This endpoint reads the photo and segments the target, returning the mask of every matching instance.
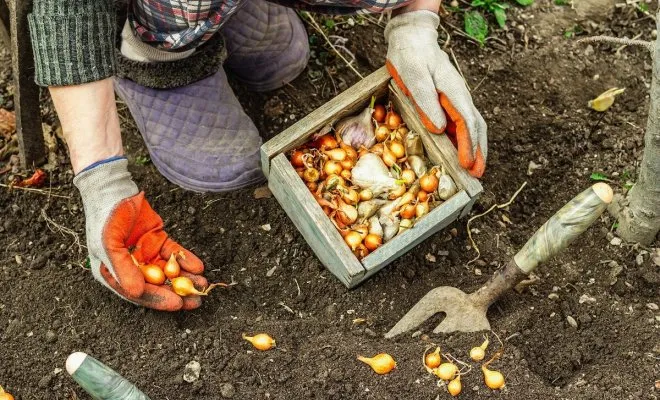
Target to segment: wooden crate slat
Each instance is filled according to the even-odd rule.
[[[270,167],[270,160],[279,154],[295,148],[306,142],[308,137],[330,122],[352,114],[356,110],[368,102],[371,95],[378,92],[386,93],[390,76],[386,68],[382,67],[313,112],[266,143],[261,148],[261,160],[263,173],[268,177]]]
[[[444,228],[457,219],[463,209],[470,199],[466,192],[462,190],[421,219],[410,229],[401,233],[377,250],[362,259],[362,264],[368,272],[363,279],[367,278],[432,235]]]
[[[314,199],[284,154],[280,154],[271,160],[271,172],[269,178],[269,188],[289,217],[301,233],[322,263],[348,287],[355,281],[360,281],[366,270],[344,242],[342,237]]]
[[[480,195],[483,190],[481,183],[464,169],[460,167],[457,152],[450,140],[444,134],[440,135],[431,134],[423,125],[409,99],[401,91],[396,84],[392,84],[391,89],[394,93],[393,102],[410,128],[419,133],[422,139],[426,152],[433,163],[438,164],[442,163],[446,169],[446,171],[455,181],[459,187],[465,189],[467,193],[470,197],[475,197]]]

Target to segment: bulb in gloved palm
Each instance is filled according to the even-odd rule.
[[[180,297],[167,286],[160,286],[145,282],[145,278],[134,259],[146,264],[164,265],[172,254],[183,254],[179,261],[182,276],[189,277],[200,291],[208,285],[206,279],[201,275],[204,269],[203,263],[193,254],[171,239],[163,229],[163,221],[150,206],[143,193],[139,193],[127,170],[127,159],[118,159],[101,164],[78,174],[74,179],[74,183],[80,190],[85,210],[87,240],[91,270],[95,278],[118,295],[134,303],[150,308],[167,311],[198,308],[201,304],[201,298],[197,296]]]

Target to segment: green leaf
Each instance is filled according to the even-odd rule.
[[[325,27],[329,30],[332,30],[335,26],[335,21],[332,19],[326,19],[324,22]]]
[[[504,28],[507,18],[506,13],[503,9],[499,8],[494,8],[493,13],[495,17],[500,28]]]
[[[471,4],[472,7],[478,7],[486,5],[486,2],[483,0],[473,0]]]
[[[554,4],[560,6],[564,6],[569,5],[571,4],[571,0],[554,0]]]
[[[488,34],[488,24],[480,12],[476,11],[470,11],[465,13],[464,18],[464,25],[466,33],[472,37],[480,43],[483,44]]]
[[[149,156],[144,156],[138,155],[135,160],[135,164],[141,166],[143,166],[151,162]]]
[[[516,0],[518,4],[522,5],[523,6],[528,6],[532,4],[533,4],[534,0]]]
[[[644,3],[640,3],[639,2],[638,7],[641,12],[648,12],[649,9],[648,4]]]
[[[590,179],[594,181],[602,181],[611,182],[611,179],[610,179],[605,175],[601,173],[593,173],[590,175]]]

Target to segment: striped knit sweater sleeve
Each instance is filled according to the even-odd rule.
[[[42,86],[59,86],[80,84],[104,79],[112,75],[115,70],[114,42],[116,26],[113,0],[34,0],[33,12],[28,16],[35,63],[35,81]]]

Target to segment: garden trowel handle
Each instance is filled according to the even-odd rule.
[[[605,183],[600,182],[579,194],[553,215],[533,236],[514,257],[514,262],[523,273],[528,274],[534,270],[539,264],[555,256],[569,245],[572,241],[589,228],[594,221],[602,214],[612,200],[613,192],[610,186]]]

